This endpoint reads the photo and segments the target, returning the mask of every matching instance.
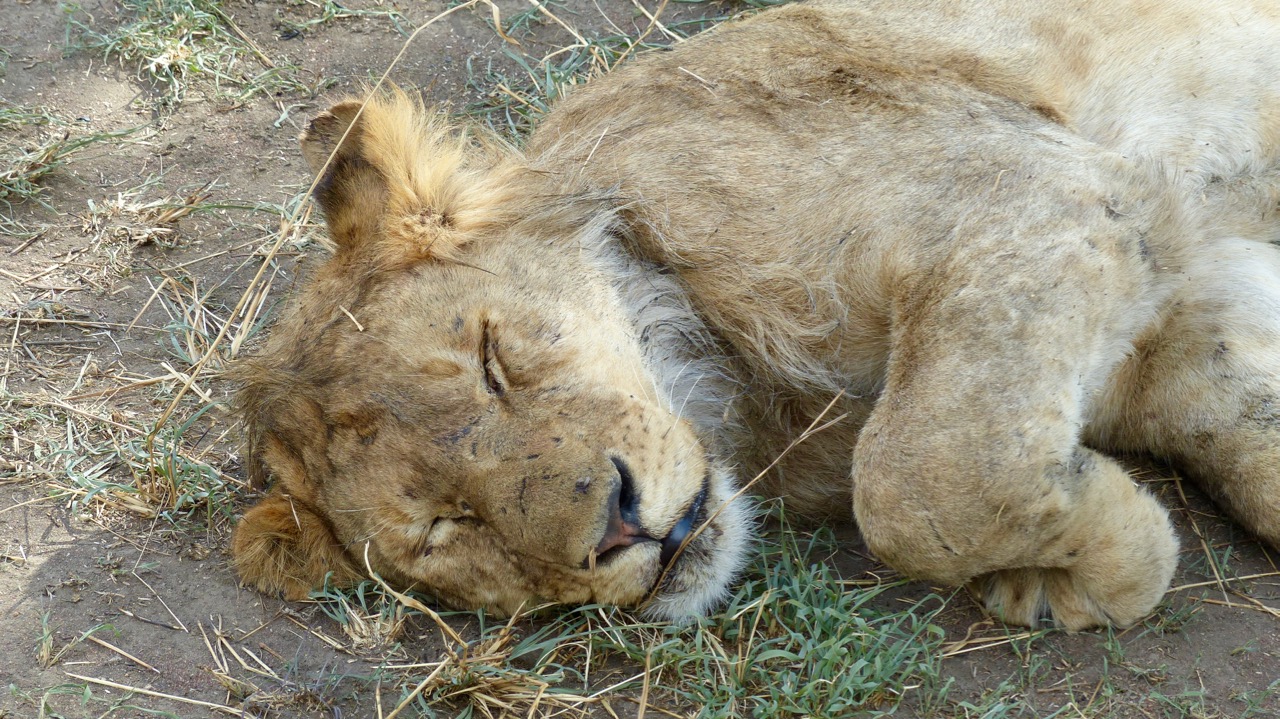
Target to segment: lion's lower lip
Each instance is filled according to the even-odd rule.
[[[694,499],[686,513],[679,519],[670,532],[662,541],[662,547],[660,557],[660,563],[663,568],[669,567],[674,560],[682,545],[701,519],[709,490],[709,481],[705,478],[701,490]]]

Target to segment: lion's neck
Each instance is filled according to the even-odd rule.
[[[587,259],[609,278],[616,296],[631,324],[656,392],[675,414],[691,422],[702,436],[722,450],[727,450],[737,442],[740,431],[735,402],[742,389],[716,339],[694,309],[687,294],[674,276],[657,265],[637,258],[626,251],[610,226],[584,234],[581,244]]]

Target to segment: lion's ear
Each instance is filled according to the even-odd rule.
[[[333,106],[313,119],[299,140],[303,155],[313,172],[320,175],[313,194],[324,214],[332,238],[340,249],[352,249],[377,238],[388,196],[387,181],[383,172],[366,159],[365,136],[366,121],[358,101],[348,101]]]
[[[232,541],[232,561],[244,582],[267,594],[281,594],[288,600],[305,599],[311,590],[323,586],[327,574],[332,573],[331,582],[340,586],[358,581],[361,575],[325,522],[305,504],[281,492],[273,492],[247,512],[235,529]]]
[[[250,486],[262,490],[272,479],[283,492],[307,502],[314,501],[315,482],[323,479],[323,473],[328,464],[325,454],[327,444],[323,407],[294,384],[289,384],[275,371],[258,362],[246,360],[232,370],[243,383],[235,401],[245,422],[247,470]]]
[[[320,173],[332,154],[335,160],[359,156],[361,148],[361,126],[356,121],[360,112],[361,102],[353,100],[349,100],[334,105],[311,120],[307,128],[300,137],[300,144],[304,157],[313,173]],[[339,153],[333,151],[341,146]]]
[[[372,94],[366,101],[343,101],[313,119],[301,138],[302,151],[308,163],[320,177],[314,193],[339,249],[373,248],[381,264],[396,264],[430,258],[448,258],[473,238],[476,231],[509,220],[509,174],[492,170],[513,153],[495,140],[468,142],[467,134],[449,126],[442,114],[431,112],[400,90]]]

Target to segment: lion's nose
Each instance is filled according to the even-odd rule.
[[[620,479],[608,498],[609,515],[605,533],[595,549],[595,556],[600,556],[612,549],[630,546],[639,542],[655,539],[646,533],[640,523],[639,512],[639,497],[635,487],[634,478],[625,462],[617,458],[611,458]]]

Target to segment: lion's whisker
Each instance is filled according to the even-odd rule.
[[[663,434],[661,439],[666,439],[669,432],[677,426],[681,420],[685,409],[691,396],[699,384],[705,376],[705,372],[695,380],[690,387],[679,409],[675,414],[673,422]]]

